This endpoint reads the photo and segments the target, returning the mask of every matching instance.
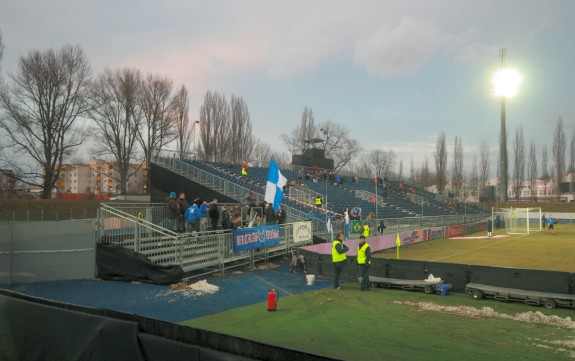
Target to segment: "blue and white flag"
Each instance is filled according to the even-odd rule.
[[[283,188],[287,183],[287,179],[281,174],[274,160],[271,158],[270,165],[268,172],[268,176],[266,190],[264,200],[268,203],[272,203],[275,211],[278,211],[280,205],[281,205],[284,193]]]

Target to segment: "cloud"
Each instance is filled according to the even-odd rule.
[[[469,30],[457,35],[444,34],[432,23],[426,20],[406,16],[402,16],[396,27],[389,28],[384,25],[358,39],[355,54],[355,62],[364,67],[368,73],[383,76],[405,76],[416,72],[421,69],[441,50],[461,43],[471,36],[474,30]]]

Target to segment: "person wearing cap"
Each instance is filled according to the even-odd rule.
[[[361,272],[361,278],[360,291],[368,291],[370,288],[369,273],[369,269],[371,261],[371,257],[370,246],[366,241],[366,237],[362,234],[359,238],[358,250],[357,255],[357,264],[359,265]]]
[[[177,205],[176,196],[176,192],[171,192],[168,199],[166,207],[166,213],[167,217],[166,224],[166,228],[172,231],[176,231],[176,223],[178,219],[179,215],[179,211]]]

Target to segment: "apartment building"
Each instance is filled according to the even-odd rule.
[[[121,193],[120,180],[117,163],[115,162],[106,162],[101,160],[93,159],[84,164],[66,164],[62,165],[59,179],[56,185],[58,193],[86,194],[101,195],[116,195]],[[126,193],[131,194],[145,194],[145,173],[143,167],[138,164],[131,164],[129,174],[135,173],[127,180],[126,189]]]

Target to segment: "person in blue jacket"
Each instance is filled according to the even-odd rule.
[[[555,220],[552,216],[551,213],[547,219],[548,225],[548,229],[550,233],[554,233],[554,228]]]
[[[196,231],[194,232],[199,232],[200,230],[200,210],[198,206],[194,203],[192,203],[192,205],[188,207],[185,213],[186,225],[186,231],[189,233]]]

